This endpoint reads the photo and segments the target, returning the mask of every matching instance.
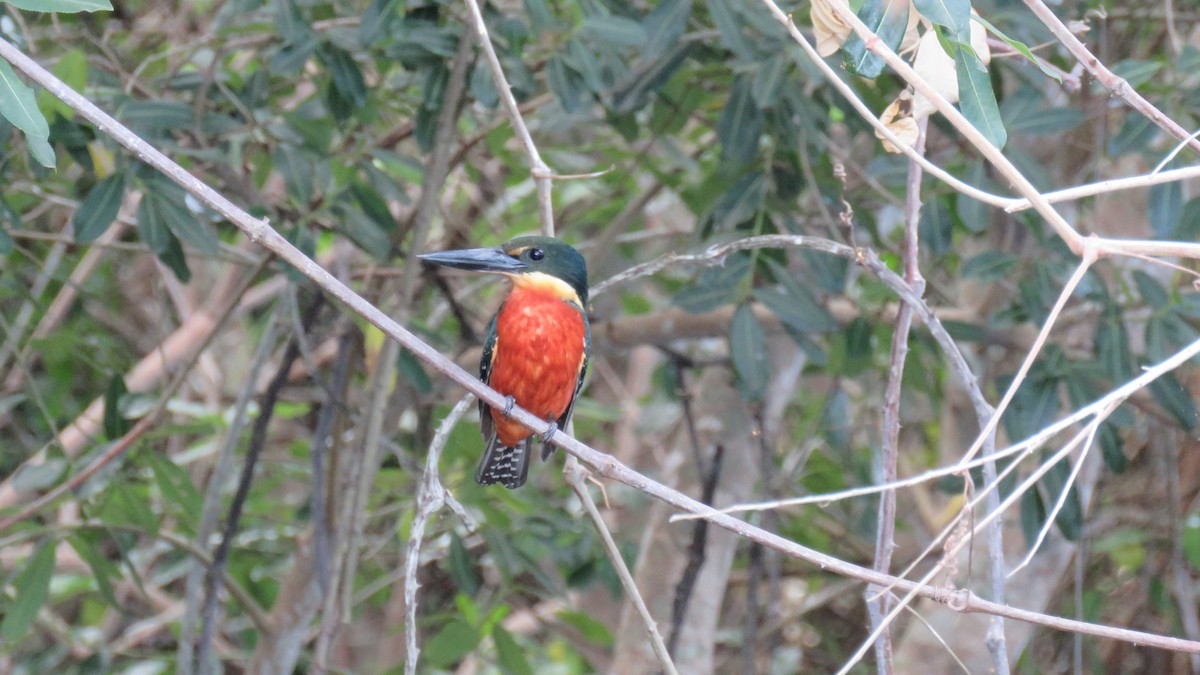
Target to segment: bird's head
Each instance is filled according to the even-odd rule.
[[[502,274],[510,278],[516,287],[528,287],[556,294],[566,300],[577,300],[581,307],[586,307],[588,298],[588,281],[586,263],[583,257],[575,248],[555,238],[540,236],[527,236],[514,239],[498,247],[469,249],[424,254],[417,256],[428,262],[458,269]]]

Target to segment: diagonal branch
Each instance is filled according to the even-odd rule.
[[[530,164],[532,177],[536,186],[540,221],[542,225],[542,235],[555,236],[555,230],[551,192],[553,174],[542,159],[538,150],[532,139],[503,70],[488,31],[477,0],[467,0],[468,13],[491,72],[494,84],[506,111],[513,129],[524,149]]]

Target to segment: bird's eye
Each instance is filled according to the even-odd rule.
[[[538,248],[534,248],[529,251],[529,258],[534,261],[541,261],[544,257],[544,251]]]

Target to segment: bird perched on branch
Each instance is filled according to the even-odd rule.
[[[487,445],[475,478],[480,485],[501,484],[512,490],[526,482],[533,430],[509,418],[514,404],[555,425],[543,439],[543,460],[548,459],[554,448],[546,443],[557,429],[566,426],[587,370],[591,331],[586,313],[588,282],[585,260],[578,251],[566,243],[550,237],[519,237],[499,247],[458,250],[420,255],[423,260],[447,267],[506,275],[513,285],[488,327],[480,364],[480,379],[507,398],[505,409],[495,409],[480,401],[481,430]]]

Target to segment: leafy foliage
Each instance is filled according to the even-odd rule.
[[[213,526],[227,513],[263,390],[289,338],[303,354],[273,412],[228,565],[217,658],[239,660],[271,641],[256,612],[282,614],[302,583],[347,589],[337,669],[395,668],[403,653],[404,555],[432,433],[458,393],[408,351],[385,352],[378,334],[324,310],[301,339],[302,276],[242,242],[232,226],[0,60],[0,477],[0,519],[84,470],[122,439],[131,447],[58,503],[0,534],[0,652],[26,672],[175,667],[182,623],[157,602],[197,609],[187,590],[195,558],[211,556]],[[240,0],[184,7],[151,1],[117,10],[98,0],[9,0],[0,7],[0,28],[13,43],[220,192],[255,213],[443,352],[471,355],[503,292],[501,285],[413,270],[413,252],[496,243],[538,229],[537,194],[486,63],[464,41],[477,39],[459,4]],[[559,174],[601,174],[553,184],[559,233],[586,253],[594,282],[661,255],[764,234],[805,235],[870,248],[900,271],[908,162],[884,149],[763,4],[710,0],[527,2],[484,6],[485,23],[541,154]],[[703,269],[672,265],[595,297],[592,380],[575,412],[577,436],[696,496],[719,446],[725,454],[717,494],[734,501],[829,492],[877,482],[880,421],[897,297],[854,260],[808,249],[764,248],[730,254]],[[551,464],[538,464],[521,492],[479,488],[471,479],[482,442],[471,419],[452,429],[437,470],[476,528],[449,514],[430,520],[419,559],[421,659],[428,669],[455,670],[466,660],[508,673],[628,671],[643,634],[618,620],[624,600],[611,563]],[[922,74],[1041,188],[1153,166],[1174,143],[1145,117],[1071,88],[1074,63],[1062,49],[1029,49],[1047,38],[1032,16],[959,0],[865,0],[853,10],[905,59],[935,68]],[[1164,576],[1173,559],[1200,571],[1200,528],[1184,506],[1163,516],[1159,464],[1169,447],[1180,450],[1179,494],[1194,495],[1195,374],[1187,367],[1164,377],[1114,411],[1096,433],[1104,470],[1088,490],[1067,487],[1067,461],[1050,470],[1007,519],[1034,542],[1052,514],[1065,541],[1089,540],[1098,513],[1108,517],[1085,567],[1089,589]],[[1027,213],[1003,213],[927,177],[921,185],[920,259],[928,303],[940,314],[993,401],[1005,390],[1078,259]],[[1001,442],[1023,440],[1199,339],[1200,303],[1185,271],[1107,260],[1086,277],[1003,418]],[[702,648],[783,672],[827,669],[867,637],[858,597],[807,604],[833,577],[740,543],[723,558],[736,573],[697,591],[722,608]],[[910,338],[900,403],[902,474],[954,463],[978,426],[940,349],[919,326]],[[1112,69],[1174,118],[1194,124],[1200,52],[1190,44],[1168,57],[1131,14],[1114,13],[1105,27],[1120,58]],[[610,485],[608,513],[653,608],[671,606],[690,534],[629,489]],[[1074,206],[1090,230],[1118,236],[1193,239],[1200,233],[1200,204],[1181,183],[1166,183],[1138,197],[1103,195]],[[847,500],[759,517],[784,537],[869,566],[877,525],[874,501]],[[897,101],[914,134],[920,100],[819,0],[807,26],[872,111]],[[962,480],[902,490],[896,559],[908,563],[962,503]],[[928,125],[929,159],[979,189],[1005,191],[935,114]],[[1171,603],[1096,595],[1088,619],[1143,628],[1146,615],[1173,626],[1179,613]],[[1024,657],[1044,671],[1072,649],[1066,636],[1046,635]],[[317,659],[315,607],[301,627],[303,659]],[[1029,581],[1048,602],[1069,592],[1047,577]],[[346,376],[338,386],[336,356],[346,343]],[[320,561],[322,535],[340,542]],[[1135,668],[1114,650],[1110,669]],[[444,184],[433,169],[439,156],[449,165]],[[802,25],[804,6],[782,5]],[[323,414],[338,420],[319,437]]]

